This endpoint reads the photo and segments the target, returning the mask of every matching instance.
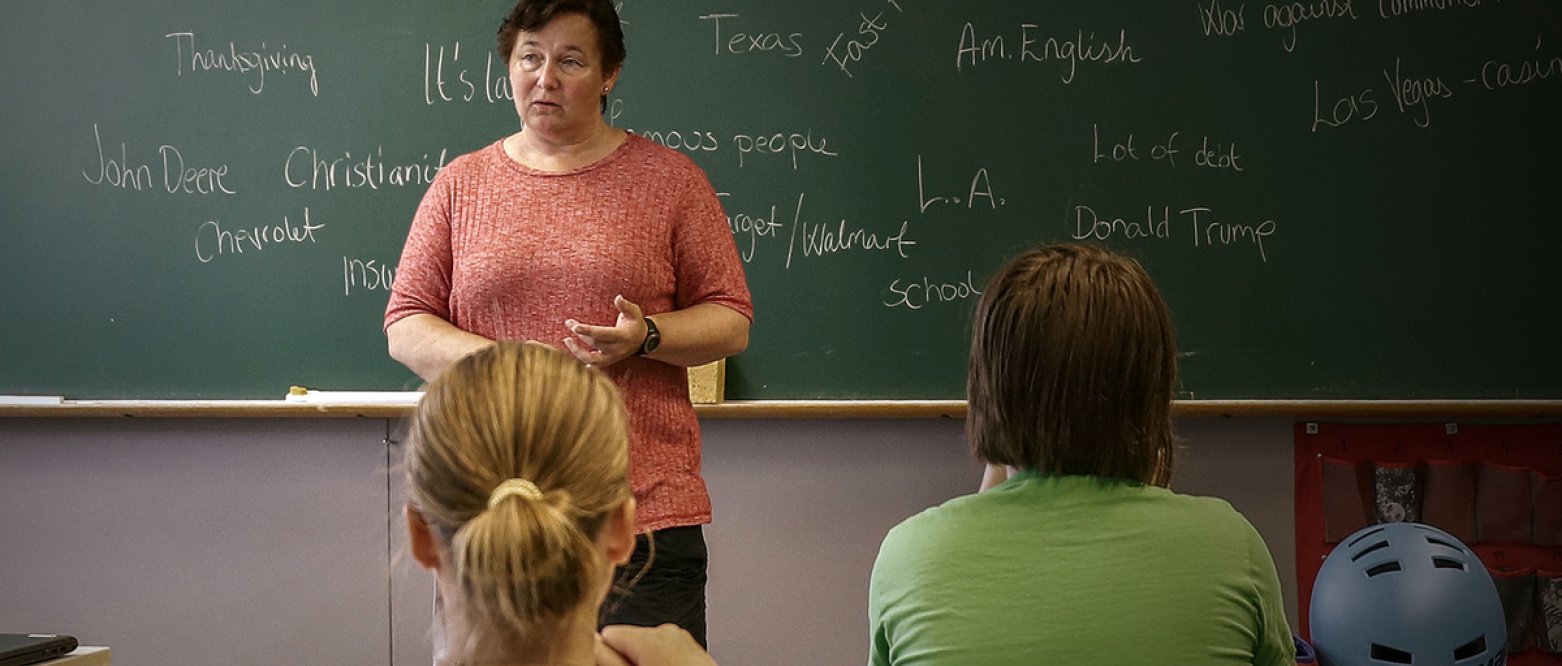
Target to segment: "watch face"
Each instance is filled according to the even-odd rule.
[[[653,321],[646,317],[647,334],[640,351],[640,354],[648,354],[653,352],[659,347],[660,341],[660,333]]]

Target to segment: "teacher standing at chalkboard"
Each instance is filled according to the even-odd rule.
[[[499,28],[498,51],[506,59],[521,130],[451,162],[438,174],[414,215],[384,320],[391,355],[425,379],[433,379],[456,360],[497,340],[530,340],[563,347],[609,376],[621,391],[631,419],[631,472],[640,534],[633,558],[619,573],[623,584],[638,576],[626,599],[606,602],[602,622],[647,625],[676,622],[705,644],[706,549],[701,526],[711,520],[710,501],[702,475],[699,426],[687,394],[686,368],[741,352],[747,343],[752,307],[739,256],[720,204],[703,171],[682,154],[608,125],[602,113],[627,56],[619,20],[611,0],[521,0]]]

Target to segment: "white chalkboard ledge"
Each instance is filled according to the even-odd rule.
[[[1176,418],[1274,418],[1299,420],[1369,418],[1397,418],[1421,420],[1489,419],[1562,420],[1562,400],[1200,400],[1175,402],[1173,413]],[[333,417],[398,418],[409,416],[414,406],[409,402],[314,403],[279,400],[63,400],[47,403],[0,403],[0,417],[65,418],[90,417],[146,417],[247,418]],[[702,419],[881,419],[964,418],[967,404],[962,400],[764,400],[695,405]]]

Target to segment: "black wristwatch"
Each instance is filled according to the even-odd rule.
[[[654,321],[648,317],[644,317],[644,321],[647,329],[646,336],[635,355],[644,356],[653,353],[659,348],[661,341],[661,335]]]

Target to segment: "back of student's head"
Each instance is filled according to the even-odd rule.
[[[549,633],[607,586],[594,540],[607,517],[632,497],[628,475],[627,430],[623,406],[611,382],[565,353],[535,344],[501,343],[460,360],[431,383],[413,418],[404,467],[412,503],[445,549],[460,598],[458,605],[469,623],[493,642],[524,641]]]
[[[1169,414],[1176,383],[1175,339],[1168,307],[1140,263],[1095,246],[1061,244],[1034,248],[1000,268],[982,294],[975,313],[968,371],[968,438],[977,456],[987,462],[1060,474],[1088,474],[1164,485],[1169,476],[1175,444]]]

